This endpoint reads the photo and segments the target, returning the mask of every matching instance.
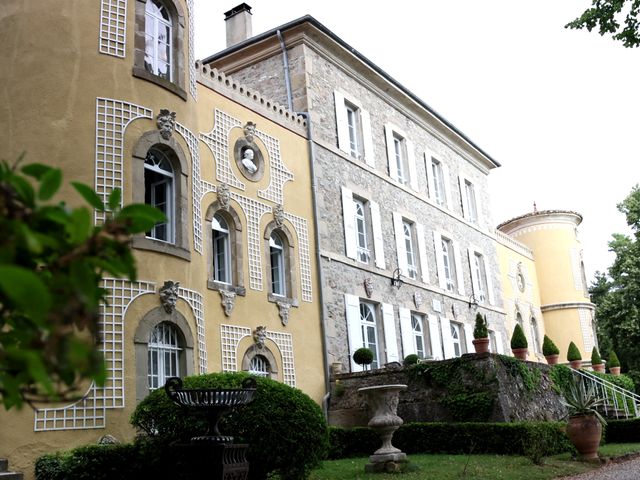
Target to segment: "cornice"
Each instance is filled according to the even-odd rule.
[[[596,305],[590,302],[564,302],[554,304],[542,305],[540,308],[543,313],[557,310],[572,309],[586,309],[595,311]]]

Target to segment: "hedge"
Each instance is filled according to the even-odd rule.
[[[606,443],[633,443],[640,442],[640,418],[625,420],[608,420],[608,423],[606,427],[605,434]]]
[[[474,453],[512,455],[529,455],[534,447],[545,456],[574,450],[564,432],[565,422],[514,422],[512,423],[410,423],[402,425],[395,433],[393,439],[394,446],[409,454],[416,453],[434,453],[465,454]],[[329,459],[335,459],[370,455],[382,445],[379,436],[369,428],[361,427],[349,429],[330,427],[330,444]]]

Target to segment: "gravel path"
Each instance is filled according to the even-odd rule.
[[[640,480],[640,456],[634,455],[631,459],[622,461],[618,460],[610,464],[595,470],[578,475],[567,477],[562,477],[562,480]]]

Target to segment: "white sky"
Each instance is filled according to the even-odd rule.
[[[640,49],[626,49],[621,44],[594,32],[567,30],[562,27],[591,4],[589,0],[544,0],[528,1],[500,0],[414,1],[376,2],[356,0],[288,1],[247,0],[252,9],[254,36],[309,13],[433,108],[503,166],[489,174],[494,224],[531,211],[535,199],[538,209],[561,209],[578,211],[584,218],[580,231],[589,283],[595,270],[605,271],[614,259],[607,246],[613,232],[627,233],[625,218],[615,207],[640,180],[637,128],[640,109]],[[226,1],[195,0],[196,31],[195,58],[202,59],[225,48],[224,12],[240,4],[242,0]]]

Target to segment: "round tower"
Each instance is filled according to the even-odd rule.
[[[590,301],[584,269],[582,247],[578,235],[578,227],[582,220],[582,216],[576,212],[561,210],[546,210],[529,213],[510,220],[498,226],[499,230],[530,248],[534,255],[540,293],[541,305],[546,333],[559,347],[561,361],[566,361],[568,345],[572,341],[577,345],[581,352],[583,360],[589,360],[592,348],[596,343],[594,316],[595,306]]]

